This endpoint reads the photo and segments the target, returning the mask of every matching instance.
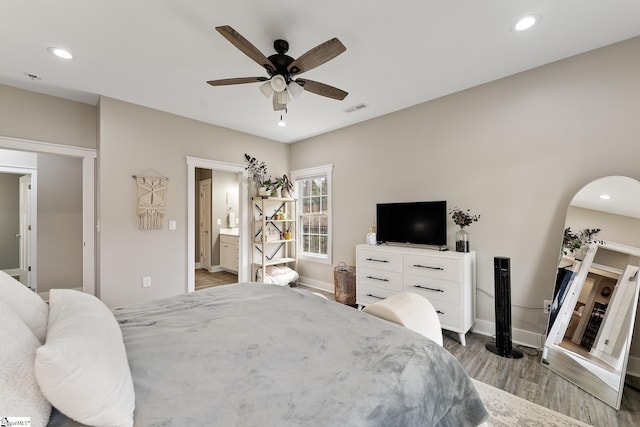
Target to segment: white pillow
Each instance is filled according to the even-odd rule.
[[[135,401],[133,384],[120,328],[112,312],[96,297],[82,292],[68,289],[51,289],[49,298],[50,310],[46,344],[37,350],[35,364],[35,375],[42,391],[54,407],[67,416],[81,423],[93,426],[132,426]]]
[[[43,343],[46,335],[48,312],[48,307],[45,301],[41,297],[21,283],[2,271],[0,271],[0,299],[16,313],[31,330],[39,341]]]
[[[36,351],[40,344],[32,332],[9,306],[0,300],[0,416],[30,417],[33,426],[45,426],[48,422],[51,411],[51,406],[42,393],[39,387],[34,374],[34,362]]]

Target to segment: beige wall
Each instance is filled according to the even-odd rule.
[[[244,165],[243,153],[249,153],[268,163],[270,173],[279,174],[288,171],[289,157],[287,145],[104,97],[100,100],[99,117],[99,217],[101,229],[100,238],[100,296],[110,307],[143,300],[173,295],[186,291],[187,264],[187,237],[186,233],[187,209],[187,166],[185,156],[190,156]],[[177,221],[177,230],[138,230],[135,213],[136,187],[131,175],[143,172],[151,168],[169,178],[166,219]],[[152,276],[152,287],[141,288],[142,276]]]
[[[484,293],[494,294],[493,256],[511,257],[512,304],[523,307],[541,307],[543,300],[551,297],[567,205],[575,193],[585,184],[596,178],[609,175],[623,175],[640,179],[638,163],[640,153],[637,98],[640,93],[640,37],[448,96],[353,126],[293,144],[291,148],[291,170],[334,163],[334,219],[333,264],[355,261],[355,245],[362,242],[374,217],[376,202],[447,200],[449,207],[469,208],[483,217],[470,227],[472,249],[477,251],[477,314],[480,319],[494,321],[494,301]],[[513,307],[513,327],[539,333],[545,330],[546,318],[540,311]],[[300,275],[332,284],[332,266],[300,262]],[[449,247],[453,247],[455,225],[449,220]]]
[[[0,136],[89,148],[96,148],[97,138],[97,110],[96,106],[76,102],[2,85],[0,85]]]

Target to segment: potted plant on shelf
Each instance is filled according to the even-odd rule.
[[[269,179],[265,181],[265,185],[267,188],[269,195],[273,197],[281,197],[282,183],[281,184],[280,178],[275,178],[269,177]]]
[[[294,186],[286,174],[284,174],[281,179],[282,183],[282,197],[287,198],[293,198],[293,192]]]
[[[264,197],[269,195],[270,191],[268,188],[270,181],[267,172],[267,166],[265,162],[257,160],[256,158],[248,154],[244,154],[245,160],[248,163],[245,169],[248,173],[248,180],[254,183],[257,189],[257,194]]]
[[[563,243],[563,255],[573,254],[574,258],[579,259],[583,259],[589,244],[594,242],[603,243],[605,241],[593,239],[602,230],[598,228],[591,228],[593,229],[586,228],[577,232],[572,232],[570,227],[568,227],[564,230]]]
[[[470,209],[463,210],[456,207],[450,210],[450,214],[455,224],[459,226],[460,228],[456,234],[456,252],[469,252],[469,233],[463,228],[471,225],[473,222],[477,222],[480,218],[480,215],[475,215],[471,214]]]

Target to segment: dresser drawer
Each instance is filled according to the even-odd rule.
[[[454,282],[414,275],[404,275],[404,286],[403,288],[405,292],[413,292],[422,295],[430,301],[434,301],[436,300],[456,305],[460,304],[460,285],[458,282]]]
[[[460,281],[462,278],[462,264],[461,260],[449,258],[419,255],[407,254],[404,259],[405,268],[404,273],[409,274],[454,281]]]
[[[461,308],[462,307],[435,300],[431,302],[437,312],[442,328],[456,332],[462,331],[466,332],[463,321]]]
[[[398,272],[362,267],[358,267],[357,272],[358,286],[365,285],[369,285],[381,288],[392,290],[396,292],[402,292],[403,288],[403,277],[402,273]]]
[[[396,294],[398,292],[386,288],[382,288],[370,285],[364,284],[365,285],[358,284],[357,289],[357,303],[360,305],[367,305],[375,303]]]
[[[368,267],[387,270],[389,271],[402,272],[402,261],[403,257],[402,253],[396,252],[389,252],[378,250],[362,249],[358,251],[358,258],[357,263],[358,267]]]

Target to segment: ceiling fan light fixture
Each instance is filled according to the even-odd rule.
[[[259,86],[259,88],[263,95],[268,98],[269,97],[274,93],[274,91],[269,81],[266,82]]]
[[[283,120],[283,116],[281,113],[280,118],[280,119],[277,124],[278,124],[279,127],[284,127],[286,126],[286,122]]]
[[[271,86],[274,91],[279,93],[285,91],[285,90],[287,86],[285,78],[281,75],[277,75],[272,77],[270,81]]]
[[[279,104],[286,105],[288,101],[288,93],[285,91],[281,91],[283,92],[275,92],[273,96],[276,98],[276,102]]]
[[[280,103],[278,99],[277,93],[274,93],[274,94],[272,98],[273,106],[273,110],[276,111],[285,111],[286,109],[286,102],[284,103]]]
[[[304,91],[303,87],[299,84],[294,81],[293,81],[287,86],[287,90],[291,97],[291,99],[297,99]]]

